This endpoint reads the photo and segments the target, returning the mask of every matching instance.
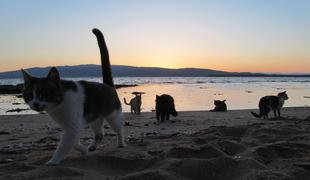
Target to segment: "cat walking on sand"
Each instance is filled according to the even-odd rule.
[[[74,149],[86,155],[88,151],[92,151],[96,149],[96,145],[103,139],[102,125],[104,120],[106,120],[117,134],[118,138],[118,146],[121,147],[125,145],[123,131],[123,121],[121,104],[114,86],[108,52],[104,38],[101,32],[97,29],[93,29],[93,33],[96,35],[100,51],[103,74],[103,84],[94,82],[82,81],[69,81],[60,79],[59,71],[55,67],[51,68],[47,76],[42,78],[32,76],[22,69],[24,81],[23,97],[25,101],[30,107],[32,109],[39,112],[46,111],[61,127],[65,131],[58,146],[52,157],[47,163],[54,165],[61,163],[73,148]],[[89,124],[94,134],[94,138],[92,142],[87,148],[80,144],[80,136],[86,124]]]
[[[251,112],[252,115],[258,118],[263,117],[264,119],[268,119],[268,116],[269,112],[273,110],[274,114],[274,118],[277,119],[277,112],[279,118],[281,115],[281,108],[283,107],[285,100],[288,100],[288,97],[285,90],[284,92],[280,92],[277,96],[265,96],[260,99],[259,104],[259,114],[255,113],[256,112]]]

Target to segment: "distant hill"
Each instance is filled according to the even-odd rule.
[[[246,72],[239,73],[237,72],[229,72],[212,70],[208,69],[190,68],[170,69],[166,68],[150,67],[140,67],[126,66],[116,65],[112,66],[113,76],[116,77],[190,77],[227,76],[248,76],[253,77],[258,76],[256,77],[265,76],[279,76],[310,77],[310,75],[287,75],[254,73]],[[61,77],[101,77],[101,66],[99,65],[87,64],[89,65],[64,66],[59,66],[57,67],[60,72]],[[39,67],[32,68],[26,69],[28,72],[36,76],[45,76],[50,68],[50,67],[39,68]],[[0,79],[9,78],[21,78],[21,72],[19,71],[0,72]]]

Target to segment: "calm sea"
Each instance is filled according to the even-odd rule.
[[[228,109],[250,109],[257,108],[260,97],[267,95],[275,95],[279,92],[286,91],[290,99],[284,103],[286,107],[299,106],[310,106],[310,78],[298,77],[118,77],[114,79],[115,84],[136,84],[140,86],[118,89],[118,94],[122,101],[124,97],[128,100],[134,96],[130,92],[137,91],[141,91],[146,93],[142,96],[142,111],[149,112],[155,108],[155,95],[168,94],[173,96],[175,100],[176,108],[179,111],[208,110],[213,109],[213,100],[217,99],[222,100],[226,99]],[[17,108],[27,108],[22,99],[18,98],[13,95],[0,95],[0,114],[16,114],[18,113],[7,113],[6,110]],[[22,83],[21,79],[0,79],[0,85],[5,84],[15,84]],[[101,78],[86,78],[68,78],[72,80],[84,80],[101,82]],[[130,110],[129,106],[123,104],[123,109],[126,113]],[[23,111],[18,114],[29,114],[36,113],[30,110],[28,111]]]

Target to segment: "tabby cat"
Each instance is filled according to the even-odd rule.
[[[253,116],[257,117],[258,118],[263,117],[264,119],[268,119],[268,115],[271,110],[273,110],[275,119],[277,118],[277,114],[278,112],[278,117],[282,116],[280,111],[284,104],[285,100],[288,100],[288,97],[285,90],[284,92],[280,92],[277,96],[265,96],[260,99],[259,104],[259,109],[260,113],[258,114],[254,112],[251,112]]]
[[[140,94],[136,94],[136,96],[135,97],[131,99],[129,103],[128,104],[125,97],[124,99],[124,103],[127,105],[131,106],[131,114],[140,114],[141,112],[142,99],[142,95]]]

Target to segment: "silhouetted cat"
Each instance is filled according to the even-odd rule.
[[[73,148],[83,154],[96,149],[96,145],[103,139],[102,126],[103,120],[106,120],[111,126],[118,136],[118,146],[124,146],[123,125],[122,111],[121,104],[114,86],[108,52],[102,33],[97,29],[93,29],[93,33],[96,35],[101,55],[101,60],[103,72],[103,84],[94,82],[82,81],[69,81],[60,79],[59,72],[55,67],[51,68],[47,76],[42,78],[32,76],[22,69],[24,81],[23,97],[25,101],[30,107],[32,109],[39,112],[45,111],[61,126],[64,131],[64,134],[53,156],[46,164],[59,164],[68,154]],[[94,138],[88,149],[80,144],[80,137],[86,124],[89,124],[94,133]]]
[[[142,95],[140,94],[136,94],[136,96],[135,97],[131,99],[129,103],[127,103],[125,97],[124,99],[124,103],[127,105],[131,106],[131,114],[140,114],[141,112],[142,99]]]
[[[225,100],[222,101],[218,100],[214,100],[214,105],[215,105],[214,109],[210,110],[211,112],[222,111],[227,111],[227,106],[225,102],[227,101]]]
[[[165,118],[167,120],[169,120],[170,116],[170,114],[174,116],[175,118],[178,114],[176,110],[175,111],[175,106],[173,97],[169,95],[164,94],[160,96],[156,95],[156,117],[158,121],[158,123],[160,122],[159,119],[160,117],[161,122],[164,122]]]
[[[280,93],[276,96],[265,96],[260,99],[259,103],[259,107],[260,113],[258,114],[254,112],[251,112],[254,116],[259,118],[262,117],[265,119],[267,118],[268,120],[268,115],[271,110],[273,110],[275,119],[277,118],[277,111],[278,113],[278,117],[280,117],[280,111],[284,104],[285,100],[288,100],[288,95],[287,97],[286,91]]]

